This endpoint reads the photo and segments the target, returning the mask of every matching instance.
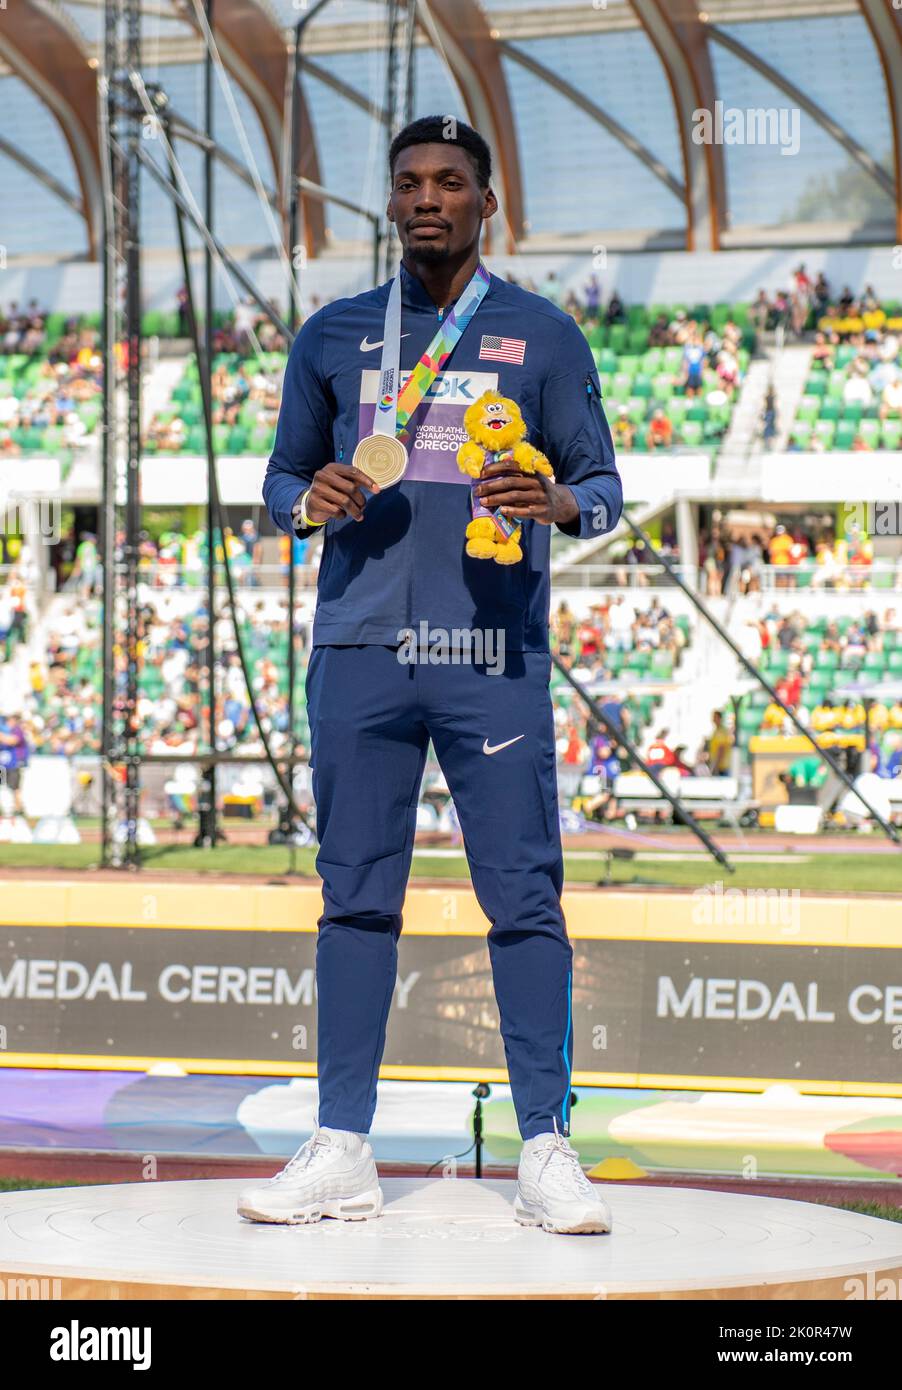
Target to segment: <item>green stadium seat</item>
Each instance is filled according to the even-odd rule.
[[[796,423],[801,421],[813,424],[819,416],[820,410],[820,399],[814,396],[805,394],[802,398],[797,411]]]
[[[608,339],[609,345],[614,352],[621,354],[626,351],[628,329],[626,325],[622,324],[613,324],[609,326],[608,335]]]
[[[682,442],[687,446],[695,448],[701,446],[703,438],[703,425],[697,421],[686,420],[681,429]]]
[[[274,430],[268,426],[255,428],[251,435],[249,442],[249,451],[255,455],[270,454],[274,437]]]
[[[813,396],[823,399],[827,393],[827,381],[825,376],[812,376],[806,381],[804,390],[806,395]]]
[[[838,425],[832,446],[839,451],[847,451],[851,450],[857,432],[856,425],[851,422],[843,421]]]
[[[823,420],[839,421],[841,413],[841,404],[838,400],[827,399],[822,404],[819,413],[819,418]]]
[[[881,434],[881,443],[883,448],[895,450],[902,448],[902,421],[894,421],[888,420],[883,423]]]
[[[811,423],[806,421],[797,421],[793,427],[791,436],[793,441],[803,450],[807,450],[810,446],[811,435],[813,431],[813,427]]]

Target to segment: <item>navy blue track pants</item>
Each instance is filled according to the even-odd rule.
[[[430,738],[453,797],[476,895],[489,921],[488,944],[510,1082],[521,1135],[525,1140],[554,1127],[568,1132],[572,1044],[571,1011],[572,953],[560,904],[563,869],[559,829],[549,655],[530,652],[508,652],[501,675],[475,663],[403,663],[393,647],[366,645],[313,647],[305,686],[312,740],[311,762],[320,849],[316,860],[325,898],[317,942],[319,1124],[364,1133],[369,1131],[376,1106],[376,1086],[397,970],[397,945],[415,832],[417,802]]]

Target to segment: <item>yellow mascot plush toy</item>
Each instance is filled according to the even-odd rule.
[[[528,429],[515,401],[488,390],[468,408],[464,417],[464,425],[469,438],[458,450],[457,461],[460,470],[475,479],[479,479],[486,464],[496,462],[510,462],[512,472],[537,473],[553,476],[553,470],[546,456],[524,441]],[[517,519],[504,516],[499,507],[494,511],[484,506],[471,487],[471,503],[473,518],[466,528],[466,554],[477,559],[491,559],[500,564],[512,564],[521,560],[523,552],[519,544],[523,526]]]

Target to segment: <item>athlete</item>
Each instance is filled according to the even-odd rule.
[[[477,897],[489,921],[488,944],[512,1095],[523,1143],[514,1213],[518,1221],[554,1232],[608,1232],[611,1215],[568,1141],[572,1058],[572,955],[560,904],[563,879],[549,677],[549,553],[552,526],[572,537],[597,537],[617,525],[623,497],[592,354],[573,319],[548,301],[488,273],[479,258],[480,229],[497,211],[488,145],[464,122],[428,116],[404,128],[391,144],[389,215],[401,242],[399,322],[392,315],[391,284],[326,305],[306,321],[289,355],[276,438],[262,491],[277,527],[304,538],[325,527],[306,691],[323,897],[316,952],[319,1106],[315,1132],[275,1179],[241,1194],[238,1211],[248,1219],[292,1223],[328,1216],[356,1219],[380,1215],[383,1201],[368,1135],[396,973],[402,907],[412,854],[419,789],[431,740],[453,797]],[[528,427],[528,441],[548,457],[555,476],[512,474],[503,462],[487,463],[475,485],[455,464],[464,411],[488,388],[516,400]],[[394,401],[408,457],[401,481],[379,487],[351,459],[360,441],[379,429],[379,413]],[[465,533],[474,504],[522,521],[522,560],[504,565],[467,556]],[[399,343],[400,391],[384,391],[392,345]],[[402,406],[422,380],[432,382],[402,431]],[[416,651],[416,637],[446,635],[440,650]]]

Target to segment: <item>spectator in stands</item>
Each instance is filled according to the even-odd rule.
[[[614,290],[609,301],[605,315],[605,319],[608,326],[618,323],[624,323],[626,320],[626,313],[625,308],[616,290]]]
[[[768,545],[768,552],[769,562],[773,567],[788,568],[791,562],[793,542],[784,525],[780,524],[776,527]],[[777,587],[790,587],[794,582],[790,576],[783,574],[776,577]]]
[[[670,448],[673,441],[673,425],[666,415],[663,409],[659,407],[654,410],[647,429],[647,442],[652,449],[663,448]]]
[[[762,437],[766,451],[772,451],[777,433],[777,420],[776,395],[772,385],[766,393],[762,417]]]
[[[902,417],[902,373],[887,382],[882,391],[878,414],[881,421]]]
[[[778,289],[775,294],[771,307],[771,319],[772,325],[776,331],[785,331],[789,321],[791,305],[790,297],[784,289]]]
[[[732,750],[735,740],[719,709],[715,709],[712,715],[713,729],[707,737],[705,748],[705,758],[709,772],[714,777],[730,777],[730,765],[732,758]]]
[[[561,601],[552,619],[552,634],[558,654],[564,662],[569,662],[573,655],[573,644],[576,625],[576,619],[565,599]]]
[[[718,596],[722,593],[727,567],[727,550],[720,527],[715,522],[710,536],[704,544],[701,562],[706,578],[706,595],[711,596]]]
[[[794,336],[798,339],[802,338],[808,317],[809,311],[808,297],[795,290],[790,299],[790,308],[789,312],[790,324]]]
[[[764,333],[768,326],[771,309],[766,290],[762,288],[750,307],[749,314],[750,322],[758,334]]]
[[[696,332],[692,332],[683,349],[683,380],[687,396],[695,396],[700,393],[703,385],[703,372],[705,360],[704,348]]]
[[[4,784],[13,793],[15,813],[21,813],[21,775],[29,760],[30,751],[25,731],[23,727],[21,711],[12,711],[8,716],[0,715],[0,785]]]
[[[629,416],[629,407],[625,404],[619,404],[612,426],[612,436],[615,447],[630,450],[633,446],[636,428]]]
[[[717,375],[728,398],[732,398],[740,381],[740,369],[735,347],[732,340],[725,339],[723,346],[717,355],[716,364]]]
[[[828,343],[825,333],[819,330],[815,336],[815,342],[811,358],[813,367],[818,367],[832,372],[835,365],[835,350],[832,344]]]
[[[237,302],[234,314],[234,336],[237,351],[246,353],[251,350],[253,336],[258,316],[257,310],[252,297],[248,296]]]
[[[801,699],[802,683],[800,671],[797,666],[791,668],[778,682],[775,688],[777,694],[789,708],[795,711]]]
[[[86,599],[94,593],[97,585],[99,570],[99,558],[96,535],[85,530],[81,535],[80,542],[76,550],[75,565],[72,574],[72,579],[82,599]]]
[[[189,337],[190,331],[188,308],[189,296],[187,286],[182,283],[176,294],[176,299],[178,322],[178,336],[183,339]]]
[[[601,303],[601,287],[597,277],[594,273],[589,279],[584,288],[585,308],[587,318],[598,320]]]
[[[873,389],[868,377],[868,366],[867,359],[859,358],[852,365],[849,374],[843,387],[843,401],[845,405],[859,404],[865,407],[873,405],[874,396]]]
[[[673,767],[677,769],[681,776],[691,775],[691,770],[680,756],[676,748],[671,747],[667,741],[669,734],[669,729],[661,729],[649,745],[646,752],[646,762],[657,771],[663,768]]]
[[[820,317],[825,311],[829,303],[830,295],[829,282],[821,270],[817,276],[813,292],[815,312],[817,317]]]
[[[632,634],[635,617],[635,611],[632,606],[626,602],[622,594],[616,594],[608,611],[608,639],[610,647],[617,651],[628,651],[632,644]]]
[[[666,313],[660,313],[656,318],[649,331],[649,348],[670,346],[672,341]]]

